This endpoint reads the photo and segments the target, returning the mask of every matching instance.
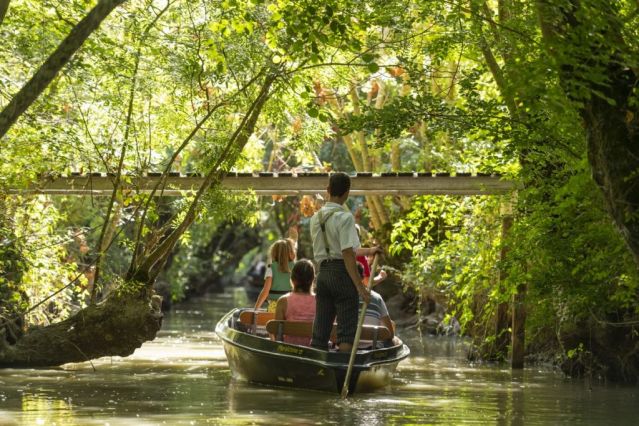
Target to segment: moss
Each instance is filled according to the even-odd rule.
[[[53,366],[71,362],[79,362],[104,356],[128,356],[145,342],[154,338],[161,325],[162,316],[158,303],[147,288],[143,287],[140,292],[124,292],[116,293],[100,304],[89,306],[66,320],[49,326],[30,330],[13,346],[0,348],[0,367]]]

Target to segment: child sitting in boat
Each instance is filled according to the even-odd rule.
[[[271,263],[267,265],[265,276],[264,285],[258,297],[254,308],[258,310],[267,299],[268,301],[268,312],[275,312],[277,300],[280,296],[289,292],[291,287],[290,283],[291,277],[291,271],[295,257],[295,240],[288,238],[276,241],[270,248],[270,255]]]
[[[285,320],[313,322],[315,315],[315,296],[311,290],[315,275],[313,263],[307,259],[303,259],[296,262],[291,271],[291,277],[292,291],[278,299],[276,307],[275,316],[275,320]],[[307,346],[310,346],[310,337],[306,337],[290,336],[284,335],[284,341],[288,343]]]
[[[370,290],[370,301],[367,307],[363,325],[384,326],[391,332],[391,338],[386,342],[377,342],[380,347],[391,344],[394,339],[394,324],[392,322],[385,303],[381,295],[374,290]],[[379,275],[374,278],[372,284],[374,286],[378,284],[386,278],[386,273],[382,270]],[[365,349],[370,347],[372,342],[364,341],[360,341],[359,349]],[[359,263],[357,264],[358,270],[362,275],[364,269],[363,265]],[[360,309],[363,303],[360,297]]]

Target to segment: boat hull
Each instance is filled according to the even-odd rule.
[[[217,325],[216,332],[223,342],[225,351],[233,377],[236,379],[273,386],[301,388],[331,392],[340,392],[344,382],[348,362],[349,354],[323,351],[307,347],[278,342],[241,331],[234,327],[234,319],[239,311],[235,310],[226,315]],[[358,352],[354,364],[349,393],[370,391],[388,385],[399,362],[408,356],[410,350],[405,345],[401,344],[394,347]]]

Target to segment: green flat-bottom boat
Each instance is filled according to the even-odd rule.
[[[234,309],[223,317],[216,326],[215,332],[222,340],[231,371],[234,378],[264,385],[300,388],[339,393],[343,385],[350,354],[322,350],[271,340],[266,333],[255,334],[250,331],[255,329],[247,326],[238,320],[243,309]],[[396,338],[391,346],[377,349],[359,350],[356,356],[349,388],[349,394],[356,392],[366,392],[388,386],[399,362],[409,356],[410,350],[402,341]]]

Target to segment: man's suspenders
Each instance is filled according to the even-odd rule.
[[[319,214],[319,222],[322,233],[324,243],[327,257],[327,259],[330,259],[328,239],[326,233],[326,223],[331,216],[342,209],[334,209],[330,211],[324,216],[321,211]]]

